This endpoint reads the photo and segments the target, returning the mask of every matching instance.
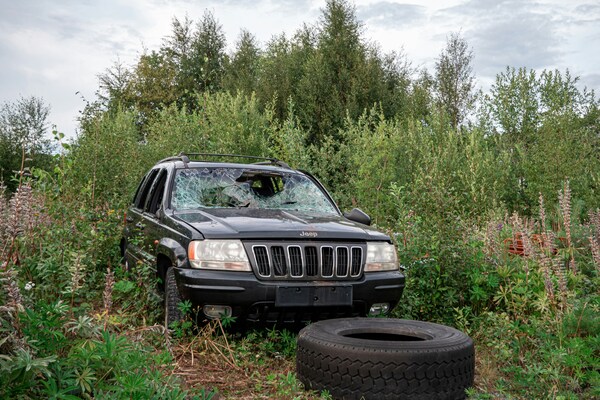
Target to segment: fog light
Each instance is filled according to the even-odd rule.
[[[230,317],[232,314],[232,310],[230,306],[216,305],[204,305],[203,310],[204,314],[210,319],[219,319],[223,317]]]
[[[390,308],[389,303],[376,303],[371,306],[369,313],[369,316],[375,316],[384,315],[388,313],[389,309]]]

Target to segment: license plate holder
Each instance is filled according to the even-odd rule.
[[[345,286],[281,286],[277,288],[275,307],[290,307],[313,306],[348,306],[352,305],[352,286],[349,285]]]

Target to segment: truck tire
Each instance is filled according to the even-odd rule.
[[[473,341],[465,334],[451,327],[420,321],[378,318],[345,318],[317,322],[302,329],[299,333],[297,347],[297,376],[307,389],[322,391],[326,390],[336,399],[409,399],[414,400],[437,399],[462,399],[466,397],[465,390],[473,385],[475,361]]]
[[[183,317],[178,305],[181,301],[181,299],[175,278],[174,268],[170,267],[167,271],[165,277],[164,304],[165,326],[168,330],[172,323],[181,321]]]

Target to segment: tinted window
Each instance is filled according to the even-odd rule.
[[[141,186],[141,189],[138,194],[138,197],[135,202],[135,208],[143,209],[146,202],[147,197],[155,178],[159,170],[154,169],[148,173]]]
[[[167,175],[167,171],[164,169],[160,171],[160,172],[154,182],[151,189],[151,193],[149,195],[150,200],[147,204],[146,211],[153,214],[157,211],[162,203],[166,181]]]
[[[136,199],[137,199],[144,184],[146,180],[147,176],[145,176],[141,181],[137,188],[134,196],[132,202],[132,204],[136,204]]]

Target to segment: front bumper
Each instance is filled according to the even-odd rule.
[[[252,272],[211,271],[186,268],[175,268],[175,274],[177,283],[182,299],[191,301],[194,306],[201,307],[208,304],[230,306],[233,316],[243,320],[269,322],[296,322],[325,319],[346,316],[365,316],[374,303],[390,303],[390,310],[398,303],[405,285],[404,275],[398,271],[364,273],[360,279],[353,281],[274,281],[258,280]],[[345,293],[351,293],[350,298],[340,303],[339,298],[333,300],[313,297],[313,293],[324,293],[328,288],[345,287]],[[304,295],[298,302],[282,301],[282,294],[291,288],[303,293],[310,293],[310,299]]]

